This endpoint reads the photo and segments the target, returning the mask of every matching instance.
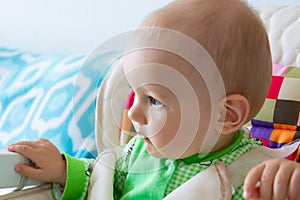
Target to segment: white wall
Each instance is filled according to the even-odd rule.
[[[140,22],[144,16],[152,10],[172,0],[81,0],[83,1],[70,0],[0,0],[0,46],[4,46],[17,47],[36,52],[78,53],[87,52],[91,50],[103,41],[119,33],[134,29]]]
[[[258,6],[262,5],[267,6],[285,5],[300,5],[300,0],[247,0],[251,5]]]
[[[0,0],[0,46],[5,46],[22,49],[28,51],[46,53],[87,53],[107,39],[119,33],[134,29],[140,22],[147,13],[170,2],[172,0],[76,0]],[[300,0],[248,0],[253,4],[257,5],[268,4],[296,4],[300,5]]]

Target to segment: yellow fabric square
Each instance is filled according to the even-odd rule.
[[[274,114],[274,112],[276,100],[270,99],[266,99],[264,104],[260,111],[256,116],[255,119],[258,120],[269,122],[273,122]]]
[[[278,97],[278,99],[287,100],[289,100],[300,101],[300,79],[298,78],[289,78],[285,77],[285,78],[283,81]]]
[[[298,78],[300,79],[300,67],[289,67],[286,73],[285,77]]]

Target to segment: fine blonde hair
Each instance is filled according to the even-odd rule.
[[[272,65],[268,36],[262,22],[252,9],[248,7],[245,3],[238,0],[178,0],[172,2],[166,6],[153,12],[147,16],[140,27],[159,27],[172,29],[184,33],[195,40],[202,45],[212,58],[216,64],[222,76],[227,95],[232,94],[240,94],[247,98],[250,105],[249,120],[255,116],[263,104],[270,86]]]

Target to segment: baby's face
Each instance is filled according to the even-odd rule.
[[[168,151],[168,145],[171,140],[175,139],[176,135],[180,122],[180,106],[175,95],[168,89],[160,85],[156,84],[146,84],[148,85],[141,86],[135,90],[135,97],[133,105],[130,109],[128,113],[129,118],[131,119],[137,133],[144,141],[146,145],[146,150],[154,156],[159,157],[170,157],[170,155],[173,145],[170,145]],[[149,78],[152,76],[156,76],[153,74],[148,74]]]
[[[138,135],[143,139],[146,145],[146,150],[152,155],[156,157],[177,159],[186,157],[198,153],[207,129],[210,118],[210,103],[207,90],[202,83],[202,79],[188,63],[180,58],[165,52],[157,50],[142,50],[130,54],[124,57],[122,64],[123,64],[125,74],[130,86],[135,91],[135,97],[134,102],[128,114]],[[200,114],[201,116],[201,124],[200,121]]]

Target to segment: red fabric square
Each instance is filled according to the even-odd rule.
[[[267,94],[267,98],[272,99],[277,99],[278,97],[278,93],[279,95],[280,88],[282,84],[284,77],[280,76],[272,76],[272,80],[268,95]]]
[[[268,139],[258,138],[257,139],[261,140],[264,146],[268,147],[269,145],[269,140]]]
[[[132,90],[129,94],[128,99],[127,97],[127,101],[125,107],[126,110],[129,110],[133,104],[134,100],[134,97],[135,95],[133,91]]]

